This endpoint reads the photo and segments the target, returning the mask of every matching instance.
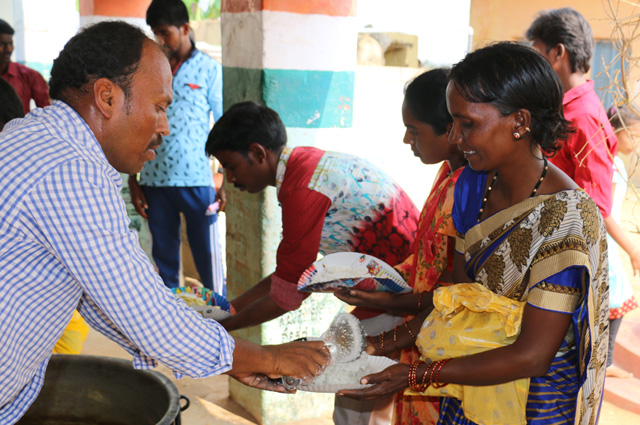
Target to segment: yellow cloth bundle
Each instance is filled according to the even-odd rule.
[[[442,359],[466,356],[511,344],[515,341],[520,331],[524,302],[517,301],[495,294],[480,284],[474,283],[466,283],[438,288],[434,293],[434,309],[424,322],[416,343],[421,355],[421,360],[428,363]],[[479,424],[512,425],[526,425],[526,406],[530,382],[528,378],[492,386],[447,385],[441,388],[429,387],[422,395],[453,397],[462,401],[462,405],[466,418]],[[406,390],[405,395],[418,395],[413,390]]]
[[[60,338],[53,349],[53,354],[81,354],[83,345],[88,333],[89,328],[77,310],[74,310],[72,317]]]

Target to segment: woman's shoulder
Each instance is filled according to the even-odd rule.
[[[542,189],[544,189],[538,193],[542,194],[551,194],[569,190],[576,190],[581,189],[579,185],[558,167],[551,163],[547,164],[549,168],[546,179],[546,183]]]

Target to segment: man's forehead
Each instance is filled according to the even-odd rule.
[[[159,46],[151,40],[147,40],[143,47],[140,61],[140,65],[133,77],[135,83],[147,86],[147,89],[152,88],[152,91],[157,91],[157,95],[163,95],[168,97],[171,102],[172,94],[172,77],[169,63],[167,57]]]

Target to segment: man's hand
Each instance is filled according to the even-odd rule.
[[[330,355],[328,347],[321,341],[296,341],[284,344],[268,346],[264,347],[271,350],[273,355],[273,372],[269,376],[273,378],[277,378],[283,376],[288,376],[301,379],[305,383],[311,382],[315,377],[323,372],[327,365],[330,359]]]
[[[265,390],[284,393],[295,393],[295,390],[288,390],[281,384],[276,384],[276,381],[269,379],[266,375],[257,373],[249,374],[237,374],[229,373],[233,378],[246,385],[252,387],[260,389]]]
[[[136,175],[130,175],[128,180],[128,184],[130,193],[131,201],[136,211],[139,215],[145,219],[147,219],[146,209],[149,209],[143,192],[137,181]]]
[[[393,394],[403,390],[408,387],[408,379],[409,365],[403,363],[399,363],[393,365],[378,373],[365,376],[361,380],[361,384],[373,384],[373,386],[358,390],[340,390],[338,394],[361,400],[374,399]]]
[[[223,185],[218,189],[216,189],[216,198],[215,200],[219,202],[219,207],[218,212],[223,212],[225,208],[226,204],[226,192]]]
[[[233,355],[233,369],[227,373],[242,382],[255,387],[280,391],[285,389],[271,382],[265,382],[265,377],[278,378],[285,376],[300,379],[305,383],[309,382],[323,371],[330,359],[330,354],[328,349],[322,341],[300,341],[277,345],[260,346],[240,338],[235,338],[236,344]]]

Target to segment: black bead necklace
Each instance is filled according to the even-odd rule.
[[[481,216],[484,210],[488,198],[493,186],[497,179],[498,173],[496,172],[491,182],[487,188],[483,197],[483,198],[478,215],[477,222],[481,222]],[[543,157],[544,165],[542,173],[540,178],[536,184],[530,196],[531,197],[535,196],[542,182],[546,176],[548,169],[548,161],[546,157]]]

